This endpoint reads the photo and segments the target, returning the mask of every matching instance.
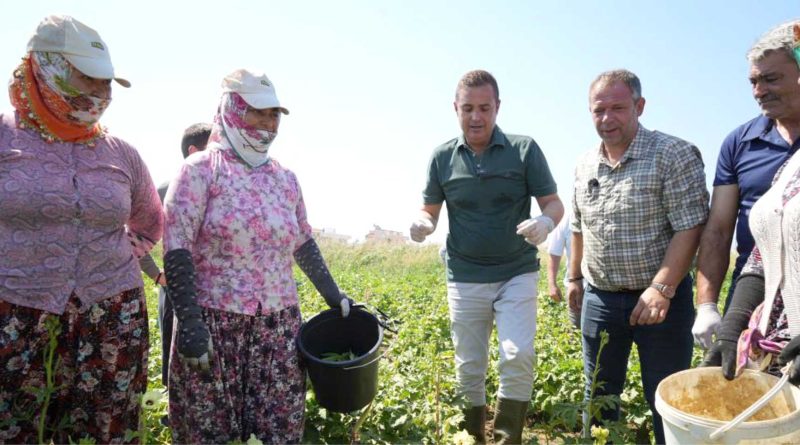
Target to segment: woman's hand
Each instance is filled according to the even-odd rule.
[[[164,273],[167,278],[168,290],[167,294],[171,301],[177,321],[177,330],[176,345],[179,358],[192,368],[199,368],[205,371],[209,370],[214,355],[213,346],[209,331],[203,318],[203,311],[196,301],[195,272],[191,254],[187,249],[175,249],[167,252],[164,257]]]
[[[710,350],[706,354],[700,366],[704,367],[713,366],[721,366],[724,377],[728,380],[735,379],[736,370],[737,348],[737,343],[733,341],[718,339],[712,346]]]
[[[351,304],[350,299],[343,293],[342,292],[342,297],[343,297],[340,302],[341,313],[342,317],[348,317],[350,312]]]
[[[800,386],[800,336],[797,336],[790,341],[784,348],[778,358],[778,363],[783,366],[792,361],[792,364],[787,372],[789,373],[789,380],[792,384]]]
[[[208,371],[214,358],[213,344],[207,327],[201,317],[192,317],[178,322],[178,335],[176,342],[180,359],[184,361],[190,368]]]

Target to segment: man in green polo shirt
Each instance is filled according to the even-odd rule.
[[[449,228],[446,251],[448,298],[459,388],[467,403],[464,428],[480,443],[485,443],[486,398],[485,383],[488,360],[488,345],[493,323],[496,323],[500,350],[499,372],[500,378],[494,422],[494,440],[496,444],[520,443],[524,421],[531,395],[535,360],[534,341],[536,326],[538,269],[537,247],[561,218],[564,210],[542,151],[531,137],[504,134],[495,123],[500,104],[497,82],[489,72],[478,70],[466,73],[458,83],[454,106],[463,134],[436,148],[430,160],[422,210],[410,227],[410,237],[419,243],[435,230],[443,201],[447,205]],[[535,197],[542,214],[531,219],[531,197]]]

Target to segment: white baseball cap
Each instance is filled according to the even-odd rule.
[[[72,65],[85,75],[99,79],[113,79],[123,87],[130,87],[130,81],[115,76],[107,46],[96,31],[70,16],[62,15],[51,15],[44,18],[37,28],[36,32],[29,41],[27,47],[27,51],[56,52],[62,54]]]
[[[244,99],[247,104],[254,108],[259,109],[278,108],[285,114],[289,114],[289,110],[281,106],[276,94],[274,86],[265,74],[260,72],[254,72],[244,69],[238,69],[224,77],[222,82],[223,92],[236,92]]]

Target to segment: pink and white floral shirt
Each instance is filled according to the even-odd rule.
[[[210,143],[205,151],[191,155],[170,185],[165,198],[166,225],[164,236],[165,251],[184,248],[191,251],[196,273],[197,301],[200,306],[230,312],[255,315],[260,305],[263,314],[298,304],[297,291],[292,269],[293,252],[311,238],[311,227],[308,222],[301,190],[295,175],[274,160],[253,169],[241,161],[231,149],[226,149],[216,143]]]

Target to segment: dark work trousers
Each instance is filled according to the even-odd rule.
[[[587,284],[582,307],[582,326],[584,369],[586,381],[585,400],[590,398],[592,375],[594,371],[601,338],[601,331],[608,331],[609,341],[603,349],[597,364],[600,368],[597,379],[604,387],[596,389],[596,395],[621,395],[625,383],[629,356],[633,342],[637,345],[640,361],[644,394],[652,412],[656,443],[664,443],[662,419],[655,409],[655,391],[661,380],[673,373],[690,368],[693,346],[691,330],[695,316],[692,294],[692,279],[688,276],[679,284],[664,321],[654,325],[630,326],[629,319],[643,290],[615,292],[604,291]],[[621,414],[618,407],[601,413],[604,420],[618,420]],[[584,413],[584,424],[589,426],[588,415]]]
[[[162,383],[166,388],[168,385],[168,378],[169,366],[170,350],[172,342],[173,320],[174,314],[171,300],[168,296],[168,292],[165,287],[159,286],[159,303],[158,307],[159,313],[159,325],[161,334],[162,346]]]

